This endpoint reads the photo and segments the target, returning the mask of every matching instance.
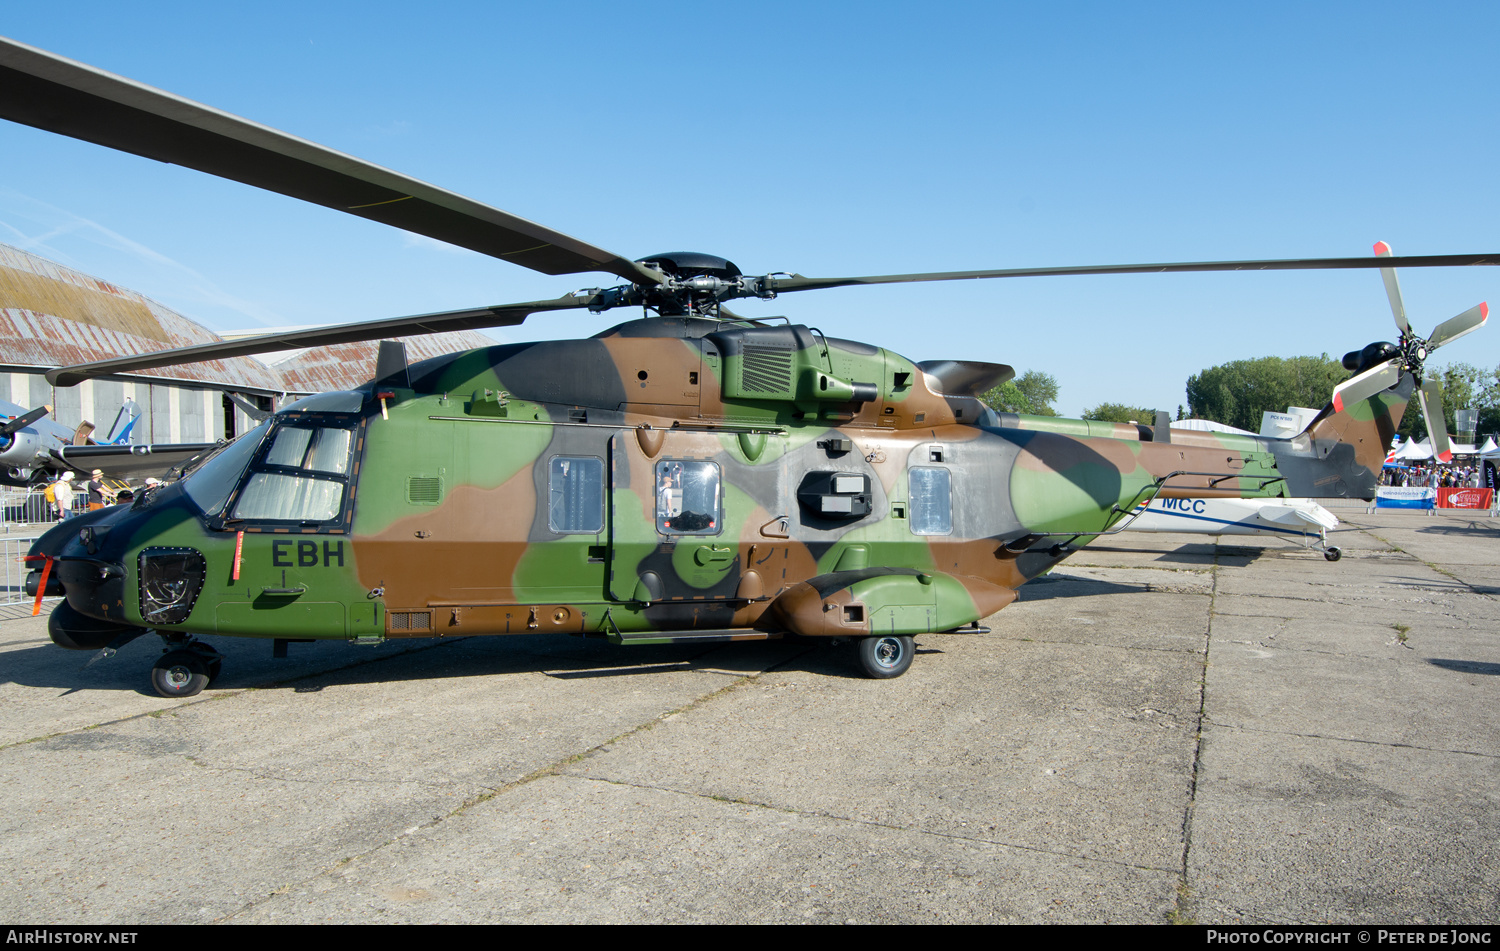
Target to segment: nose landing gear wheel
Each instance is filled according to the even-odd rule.
[[[1329,547],[1324,552],[1325,559],[1331,562],[1336,562],[1341,558],[1342,554],[1341,549],[1337,547]]]
[[[867,676],[877,679],[888,679],[900,676],[910,667],[915,653],[914,639],[910,636],[887,635],[862,638],[857,647],[861,668]]]
[[[175,650],[164,654],[154,665],[151,675],[152,686],[159,695],[169,698],[182,698],[194,696],[201,692],[210,680],[209,664],[196,652],[189,650]]]

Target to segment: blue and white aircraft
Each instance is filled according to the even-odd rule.
[[[214,447],[217,443],[186,443],[131,445],[131,432],[139,416],[134,403],[126,401],[106,442],[91,439],[92,423],[71,429],[50,419],[51,406],[29,409],[0,399],[0,484],[22,486],[45,481],[64,471],[89,471],[98,467],[111,478],[122,479],[162,474],[171,467],[203,451]]]
[[[1319,547],[1328,561],[1337,561],[1343,552],[1337,547],[1327,545],[1326,532],[1337,527],[1339,520],[1324,507],[1308,499],[1154,499],[1147,505],[1137,506],[1122,531],[1274,536],[1308,548]]]

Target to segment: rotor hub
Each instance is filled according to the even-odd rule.
[[[1413,334],[1403,335],[1401,349],[1407,369],[1420,381],[1422,377],[1422,367],[1429,354],[1430,349],[1428,341]]]
[[[743,272],[732,262],[722,257],[701,252],[680,252],[663,253],[642,258],[636,262],[680,281],[701,277],[710,277],[732,282],[741,277]]]
[[[638,305],[655,310],[660,316],[690,316],[716,318],[722,302],[743,297],[775,298],[775,292],[766,289],[766,278],[746,277],[734,263],[721,257],[700,252],[669,252],[640,259],[636,263],[661,275],[661,281],[654,283],[639,282],[607,289],[589,289],[578,293],[590,295],[589,309],[596,313],[621,305]]]

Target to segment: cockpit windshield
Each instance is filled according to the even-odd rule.
[[[181,482],[185,493],[198,505],[205,515],[216,515],[220,513],[246,467],[254,456],[271,424],[268,420],[227,444],[191,471]]]

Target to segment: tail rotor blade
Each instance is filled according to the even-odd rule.
[[[1401,377],[1402,360],[1392,359],[1337,385],[1333,392],[1332,402],[1336,412],[1343,412],[1347,406],[1360,402],[1398,383]]]
[[[1395,268],[1382,268],[1381,273],[1392,310],[1396,325],[1402,334],[1410,333],[1410,326],[1405,314],[1404,306]],[[1382,240],[1374,245],[1374,253],[1380,257],[1390,257],[1393,253],[1389,245]]]
[[[1425,381],[1417,393],[1422,412],[1429,431],[1432,447],[1437,460],[1444,463],[1451,462],[1453,457],[1447,431],[1446,419],[1443,413],[1442,390],[1441,382],[1436,377]]]
[[[1482,303],[1438,325],[1429,338],[1429,351],[1459,338],[1483,326],[1487,320],[1488,312],[1487,302]]]

